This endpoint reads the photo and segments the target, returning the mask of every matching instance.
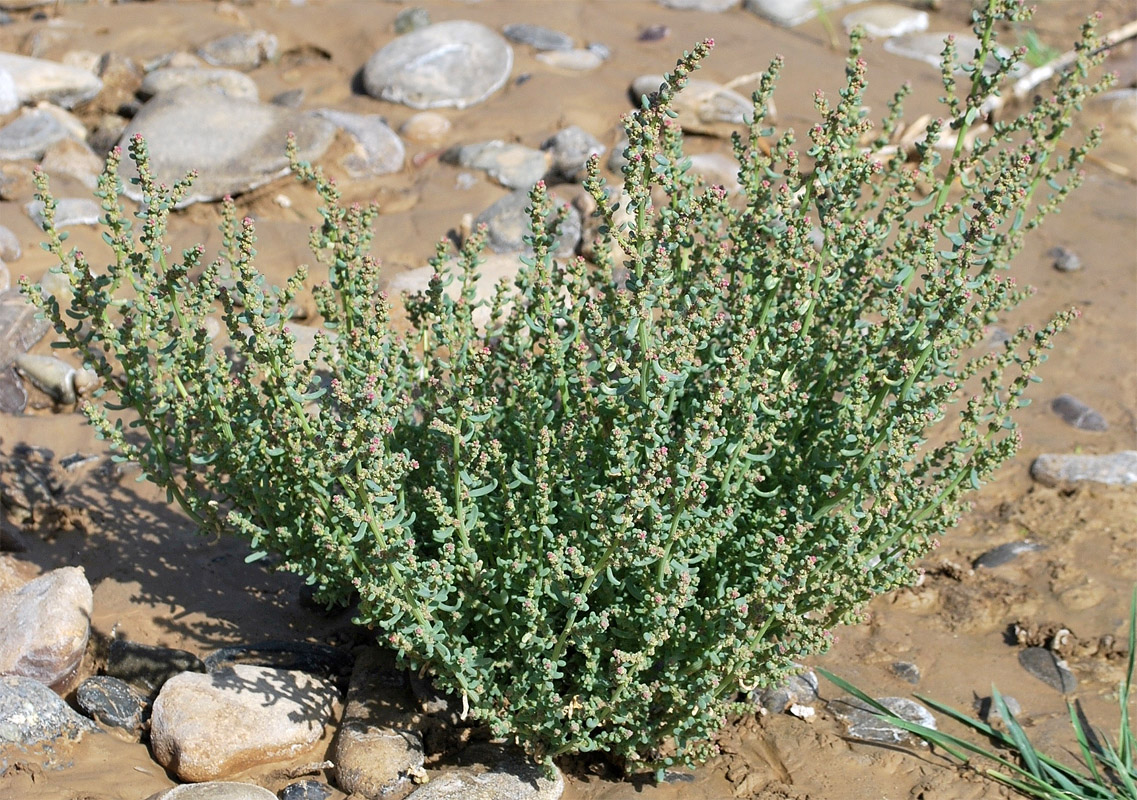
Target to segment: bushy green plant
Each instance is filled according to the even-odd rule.
[[[954,46],[946,44],[943,75],[947,115],[912,152],[883,156],[901,123],[902,89],[875,135],[863,104],[865,68],[854,36],[844,89],[834,103],[817,95],[818,121],[801,151],[791,130],[776,136],[762,121],[782,62],[775,59],[754,96],[754,123],[734,144],[742,191],[735,197],[694,177],[671,102],[710,47],[698,45],[625,122],[629,140],[623,195],[604,185],[594,158],[586,183],[604,223],[594,265],[551,255],[560,218],[540,183],[532,192],[533,247],[518,276],[483,305],[474,294],[483,235],[466,242],[454,267],[440,245],[430,291],[408,300],[409,331],[394,331],[370,247],[374,208],[341,205],[335,186],[308,164],[292,163],[327,203],[310,244],[330,276],[314,290],[322,327],[311,353],[298,358],[288,312],[306,273],[272,289],[254,267],[254,225],[226,204],[223,253],[210,262],[198,246],[173,259],[163,241],[172,210],[189,185],[156,186],[140,139],[130,144],[145,201],[134,225],[120,203],[119,154],[112,154],[99,188],[114,263],[98,272],[53,229],[53,200],[42,186],[48,241],[75,293],[69,308],[32,292],[62,336],[103,379],[105,395],[86,412],[122,458],[135,460],[204,529],[236,530],[281,568],[302,574],[327,602],[358,599],[358,620],[463,700],[498,735],[515,736],[537,759],[593,750],[654,768],[701,759],[741,688],[776,681],[799,659],[827,648],[833,627],[853,620],[870,597],[915,579],[913,563],[960,514],[961,498],[1014,452],[1017,440],[1010,414],[1068,312],[991,350],[979,346],[985,330],[1025,295],[1003,274],[1023,239],[1076,186],[1087,143],[1059,153],[1074,108],[1094,90],[1086,74],[1097,62],[1092,24],[1087,26],[1075,70],[1059,82],[1055,94],[966,147],[984,104],[1014,66],[995,52],[994,27],[1025,17],[1018,4],[994,0],[975,22],[983,46],[969,62],[964,93],[953,74]],[[928,432],[961,402],[958,435],[932,444]],[[212,343],[205,320],[219,307],[226,335]],[[944,160],[932,144],[950,131],[956,146]]]

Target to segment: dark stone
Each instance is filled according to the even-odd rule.
[[[113,639],[109,646],[106,673],[127,682],[140,689],[149,696],[154,696],[168,679],[184,671],[206,672],[205,664],[198,657],[184,650],[148,645],[121,639]]]
[[[223,668],[239,665],[259,666],[292,671],[300,671],[330,679],[339,684],[345,684],[350,675],[353,662],[350,652],[325,645],[291,641],[267,641],[261,643],[223,647],[209,654],[203,659],[204,671],[211,673]]]
[[[1046,546],[1030,541],[1016,541],[1006,543],[987,551],[974,560],[973,564],[974,568],[994,568],[1010,562],[1023,553],[1044,550]]]
[[[1063,272],[1071,272],[1080,270],[1083,267],[1079,256],[1073,251],[1061,246],[1057,246],[1050,249],[1046,252],[1046,256],[1052,260],[1053,266],[1056,269]]]
[[[1096,432],[1103,432],[1108,430],[1108,424],[1102,415],[1076,398],[1068,394],[1062,394],[1054,399],[1051,404],[1051,409],[1070,425],[1078,429]]]
[[[332,794],[333,788],[324,783],[310,780],[302,780],[284,787],[278,794],[279,800],[324,800]]]
[[[149,705],[146,698],[124,681],[107,675],[89,677],[77,688],[76,701],[82,711],[90,718],[108,727],[118,729],[136,740],[140,738],[149,712]]]
[[[904,661],[896,661],[890,666],[893,673],[905,681],[914,685],[919,683],[921,676],[920,670],[916,664]]]
[[[818,699],[819,685],[818,679],[812,670],[807,670],[802,673],[790,676],[779,685],[765,689],[754,698],[760,706],[771,713],[778,714],[784,712],[793,705],[807,705]]]
[[[56,768],[65,765],[69,747],[86,733],[96,733],[100,731],[94,723],[74,711],[53,691],[41,683],[29,678],[11,675],[0,677],[0,777],[11,767],[24,766],[32,768]]]
[[[1065,661],[1061,660],[1050,650],[1040,647],[1028,647],[1020,652],[1018,658],[1020,665],[1030,674],[1063,694],[1067,694],[1073,691],[1077,685],[1077,680],[1067,667]]]

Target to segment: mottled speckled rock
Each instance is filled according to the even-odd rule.
[[[289,132],[295,133],[300,160],[313,161],[323,154],[334,140],[335,126],[323,119],[275,106],[236,99],[208,89],[183,88],[159,94],[144,105],[128,126],[119,144],[126,152],[131,136],[138,132],[147,140],[155,181],[171,185],[192,170],[197,170],[198,176],[181,206],[243,193],[287,174],[288,168],[285,146]],[[139,188],[129,182],[137,173],[126,158],[121,170],[127,196],[137,201],[141,199]]]
[[[72,679],[84,656],[90,630],[90,618],[93,608],[92,590],[81,568],[65,567],[47,573],[12,592],[0,596],[0,674],[27,677],[52,687],[63,687]]]
[[[123,738],[132,741],[140,741],[149,705],[146,698],[124,681],[107,675],[98,675],[87,679],[80,684],[76,692],[76,702],[85,715],[105,726]]]
[[[102,88],[102,81],[89,71],[47,60],[8,53],[0,53],[0,68],[10,73],[21,103],[28,104],[43,100],[65,108],[70,108],[81,102],[94,98]]]
[[[866,703],[852,696],[845,696],[830,702],[828,708],[847,726],[848,736],[859,739],[890,744],[922,744],[922,741],[914,737],[909,733],[886,722],[874,713],[874,709]],[[935,719],[924,706],[907,698],[895,697],[875,698],[893,714],[901,719],[933,729],[937,728]]]
[[[31,768],[57,768],[66,764],[71,745],[80,740],[85,734],[100,732],[95,724],[74,711],[55,693],[38,681],[20,676],[1,676],[0,681],[0,777],[10,768],[20,766]]]
[[[1137,451],[1127,450],[1110,454],[1096,455],[1064,454],[1044,454],[1035,459],[1031,467],[1031,474],[1034,479],[1045,485],[1052,486],[1069,483],[1093,482],[1115,485],[1131,485],[1137,482]]]
[[[366,92],[374,97],[420,109],[444,107],[465,108],[483,101],[503,86],[508,79],[513,63],[512,49],[503,37],[480,23],[455,20],[436,24],[397,38],[374,54],[363,68],[362,80]]]
[[[185,781],[201,782],[220,779],[247,768],[303,753],[319,739],[331,717],[337,693],[331,684],[303,673],[240,665],[207,674],[185,672],[166,681],[153,705],[151,723],[151,749],[156,761]]]

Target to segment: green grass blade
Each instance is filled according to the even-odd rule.
[[[1003,720],[1008,732],[1025,764],[1028,771],[1039,779],[1044,777],[1038,755],[1022,728],[1008,708],[997,688],[992,685],[992,704],[996,711]]]

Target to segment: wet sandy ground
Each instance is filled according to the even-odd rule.
[[[1032,458],[1043,452],[1106,453],[1137,446],[1137,187],[1109,164],[1137,173],[1136,131],[1116,125],[1087,175],[1085,187],[1020,254],[1014,273],[1039,291],[1009,322],[1042,321],[1051,310],[1077,304],[1084,316],[1061,339],[1022,418],[1024,449],[977,498],[975,509],[928,562],[925,586],[880,598],[868,608],[864,624],[843,631],[834,650],[816,661],[876,695],[920,692],[965,710],[994,684],[1023,703],[1032,737],[1061,754],[1072,744],[1063,697],[1022,670],[1006,634],[1010,625],[1067,627],[1084,647],[1069,658],[1088,719],[1116,733],[1116,687],[1124,664],[1117,651],[1090,652],[1103,635],[1124,641],[1129,590],[1137,576],[1137,491],[1102,487],[1061,490],[1034,485],[1027,474]],[[95,467],[69,473],[63,511],[25,532],[27,559],[43,569],[82,564],[95,590],[95,638],[117,632],[134,640],[204,652],[224,644],[286,638],[340,644],[356,636],[347,617],[328,618],[297,607],[297,582],[244,564],[242,543],[202,538],[148,486],[104,475]],[[704,76],[724,81],[762,68],[776,51],[788,61],[778,96],[779,125],[803,129],[812,119],[812,90],[838,88],[844,55],[828,46],[824,26],[818,21],[781,31],[740,10],[721,15],[667,11],[649,2],[488,2],[423,4],[436,20],[470,18],[498,28],[509,22],[538,22],[611,47],[614,57],[597,71],[579,75],[551,71],[518,46],[513,75],[532,74],[470,110],[444,113],[455,123],[447,144],[499,137],[535,146],[564,125],[576,124],[614,145],[617,117],[628,109],[626,87],[637,75],[668,69],[681,49],[708,35],[719,43]],[[283,58],[252,73],[265,99],[287,89],[304,88],[303,108],[328,107],[385,115],[394,129],[415,112],[354,93],[352,78],[367,58],[388,39],[399,4],[331,1],[303,6],[260,4],[236,8],[189,2],[51,8],[67,25],[65,37],[41,55],[60,59],[68,50],[119,51],[141,61],[236,30],[233,12],[280,37]],[[597,764],[566,763],[568,800],[651,798],[949,798],[1000,797],[1002,790],[950,767],[933,753],[852,743],[822,708],[812,723],[785,716],[737,720],[722,733],[723,756],[697,771],[690,782],[658,786],[617,781]],[[484,180],[464,192],[454,188],[458,169],[427,156],[411,167],[412,145],[406,170],[394,176],[342,185],[349,198],[383,202],[376,247],[390,276],[425,263],[438,238],[506,192]],[[78,750],[73,770],[40,774],[19,773],[0,779],[0,798],[136,800],[173,783],[142,747],[99,736]],[[257,218],[262,269],[278,282],[308,258],[305,242],[316,204],[307,191],[286,179],[238,200],[240,211]],[[49,447],[59,456],[105,452],[76,413],[43,410],[0,420],[0,454],[7,456],[18,443]],[[939,89],[935,70],[888,54],[870,42],[870,102],[879,110],[899,80],[914,82],[910,119],[928,109]],[[1071,42],[1082,14],[1101,6],[1107,30],[1132,17],[1131,3],[1045,2],[1034,27],[1043,40],[1060,48]],[[0,216],[20,238],[26,254],[11,269],[38,279],[49,266],[18,196],[0,203]],[[1110,430],[1093,434],[1070,428],[1048,409],[1052,397],[1071,392],[1106,416]],[[178,216],[175,246],[216,242],[216,208],[197,205]],[[1048,546],[995,570],[971,571],[971,560],[992,546],[1023,537]],[[1086,267],[1078,273],[1058,273],[1043,253],[1058,244],[1075,250]],[[0,49],[14,51],[42,24],[21,19],[0,29]],[[966,3],[952,3],[933,18],[933,29],[965,30]],[[898,659],[918,663],[923,677],[916,688],[896,677],[889,666]],[[71,241],[91,254],[99,251],[97,231],[76,228]],[[636,41],[642,27],[669,25],[670,37],[654,42]],[[728,151],[722,140],[691,137],[690,151]],[[1112,66],[1132,74],[1133,49],[1121,48]],[[56,181],[58,194],[86,195],[81,186]],[[283,193],[293,202],[284,209],[274,199]],[[579,190],[557,187],[566,200]]]

